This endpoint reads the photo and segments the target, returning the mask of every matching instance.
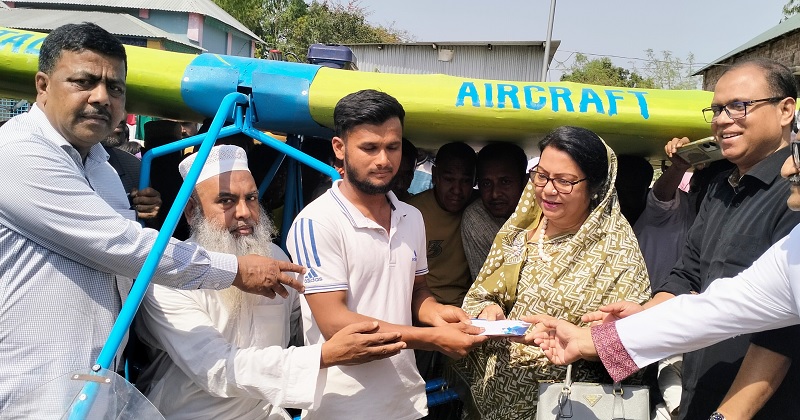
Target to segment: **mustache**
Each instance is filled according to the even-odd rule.
[[[237,223],[235,227],[229,229],[229,231],[233,231],[237,230],[241,228],[255,228],[256,224],[257,223],[251,222],[243,222],[241,221]]]
[[[83,117],[94,117],[101,116],[109,120],[111,119],[111,116],[110,111],[107,110],[102,108],[98,108],[100,109],[95,109],[91,111],[85,111],[80,115]]]
[[[788,180],[789,182],[796,185],[800,185],[800,174],[794,174],[790,176],[789,175]]]

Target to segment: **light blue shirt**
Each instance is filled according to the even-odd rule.
[[[135,279],[159,232],[144,228],[135,222],[119,178],[107,160],[108,156],[100,144],[92,146],[84,164],[79,154],[51,125],[42,111],[35,105],[29,113],[16,116],[0,128],[0,368],[0,412],[12,401],[52,379],[77,369],[89,368],[94,364],[120,309],[121,301],[114,274]],[[187,289],[211,288],[218,289],[230,286],[237,270],[236,256],[208,252],[196,245],[172,240],[166,250],[153,281],[160,284]]]

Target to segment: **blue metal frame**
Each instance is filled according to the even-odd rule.
[[[266,193],[267,190],[285,159],[286,155],[281,152],[276,158],[272,165],[265,176],[264,180],[260,184],[258,192],[259,192],[259,197],[263,197]]]
[[[154,243],[138,275],[103,348],[92,370],[97,373],[111,365],[125,335],[128,331],[141,302],[185,207],[189,199],[203,167],[217,138],[229,136],[241,132],[263,143],[296,160],[330,176],[334,179],[340,179],[335,169],[307,155],[299,150],[253,128],[252,123],[254,116],[253,108],[249,97],[241,93],[231,93],[225,96],[212,122],[208,132],[149,150],[143,155],[141,175],[139,186],[141,190],[150,184],[150,171],[153,158],[200,144],[197,156],[185,179]],[[98,383],[89,382],[84,387],[76,402],[71,407],[69,418],[81,420],[86,418],[96,398]],[[234,126],[223,127],[224,123],[233,116]]]

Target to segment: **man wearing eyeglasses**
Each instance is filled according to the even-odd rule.
[[[800,213],[790,211],[785,204],[789,194],[788,181],[780,177],[781,166],[790,154],[789,141],[794,119],[797,85],[791,71],[781,64],[763,58],[740,63],[727,70],[716,84],[712,105],[702,111],[725,157],[735,165],[734,169],[716,178],[709,188],[696,219],[688,233],[686,246],[678,262],[663,284],[654,287],[652,300],[643,306],[651,306],[681,294],[703,292],[715,279],[733,277],[748,267],[773,244],[786,235],[800,222]],[[793,359],[800,360],[800,327],[789,328],[733,338],[684,356],[683,369],[683,392],[680,408],[680,419],[704,419],[716,409],[739,414],[744,418],[785,418],[790,413],[800,411],[800,363],[792,363]],[[637,311],[639,305],[629,305],[623,314]],[[672,147],[669,154],[675,153],[678,147]]]

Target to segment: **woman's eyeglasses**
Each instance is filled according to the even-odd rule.
[[[576,181],[572,181],[561,178],[552,178],[539,171],[538,172],[535,167],[529,171],[530,178],[536,187],[545,187],[550,181],[557,192],[564,194],[569,194],[572,192],[575,185],[588,179],[584,178]]]

